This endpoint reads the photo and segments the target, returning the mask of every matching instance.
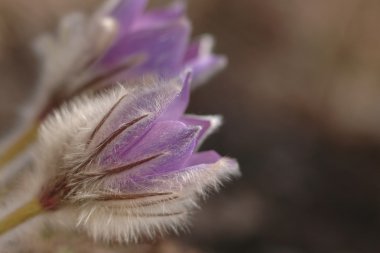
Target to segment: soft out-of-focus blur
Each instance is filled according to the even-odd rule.
[[[189,112],[205,114],[224,114],[225,123],[221,130],[205,143],[204,149],[213,148],[240,161],[243,177],[232,183],[204,203],[203,208],[195,217],[190,234],[175,238],[180,243],[205,252],[238,252],[273,253],[330,252],[374,253],[380,251],[380,36],[378,29],[380,2],[372,0],[313,0],[309,1],[247,0],[232,1],[212,0],[190,0],[189,5],[190,16],[193,22],[195,35],[207,32],[216,36],[216,51],[229,57],[229,67],[204,86],[194,92]],[[31,96],[38,70],[38,65],[30,49],[31,39],[42,31],[54,29],[58,19],[65,12],[76,9],[91,11],[99,1],[19,0],[0,0],[0,131],[2,135],[17,124],[17,115]]]

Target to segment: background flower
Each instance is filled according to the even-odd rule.
[[[214,151],[197,152],[199,143],[218,126],[219,118],[214,116],[203,117],[183,114],[188,104],[190,88],[190,76],[167,81],[146,78],[129,88],[118,87],[104,94],[93,97],[81,97],[66,105],[46,122],[42,127],[36,153],[35,168],[42,172],[35,174],[43,179],[39,201],[44,209],[51,212],[54,218],[62,222],[85,230],[96,239],[101,238],[106,240],[135,241],[143,236],[151,238],[168,230],[176,230],[185,226],[189,214],[195,206],[199,196],[207,193],[209,189],[217,189],[221,181],[240,175],[236,160],[220,156]]]
[[[191,25],[186,15],[186,9],[183,3],[177,2],[165,8],[144,11],[148,0],[109,0],[91,16],[78,13],[70,14],[63,18],[56,35],[45,34],[36,40],[35,46],[43,64],[40,81],[40,95],[39,104],[46,100],[42,113],[46,113],[54,106],[83,90],[99,88],[110,85],[116,81],[122,81],[137,78],[142,75],[152,74],[168,78],[176,76],[185,69],[192,69],[194,73],[194,83],[204,81],[226,65],[225,57],[212,54],[213,40],[210,35],[205,35],[190,44]]]
[[[120,3],[111,14],[115,19],[119,25],[119,32],[115,41],[108,51],[100,61],[99,66],[111,68],[116,65],[120,65],[130,57],[136,55],[141,55],[145,56],[145,60],[132,69],[128,71],[129,75],[134,76],[144,73],[154,72],[166,77],[176,75],[185,68],[189,68],[194,70],[194,80],[197,84],[224,67],[226,63],[225,57],[212,54],[213,41],[211,35],[204,35],[193,43],[189,43],[190,38],[191,26],[190,22],[187,17],[184,2],[174,2],[171,6],[164,8],[151,10],[144,12],[144,7],[148,1],[128,0]]]

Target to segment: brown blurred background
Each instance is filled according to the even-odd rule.
[[[190,0],[189,5],[190,16],[193,22],[195,35],[206,32],[215,35],[217,42],[216,51],[228,55],[230,63],[226,70],[194,93],[189,112],[205,114],[219,113],[225,116],[225,126],[205,144],[205,149],[215,149],[226,155],[239,158],[243,174],[243,178],[230,184],[219,194],[212,197],[195,217],[192,232],[177,239],[181,242],[206,252],[300,253],[305,252],[371,253],[380,252],[380,11],[380,1],[370,0],[245,0],[233,1],[211,0]],[[0,0],[0,133],[4,134],[16,124],[17,114],[30,97],[39,66],[29,48],[30,40],[41,31],[54,28],[61,14],[77,8],[90,11],[101,1],[49,0]]]

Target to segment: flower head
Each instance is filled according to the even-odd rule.
[[[197,152],[200,142],[219,125],[221,119],[216,116],[205,116],[183,115],[188,103],[190,76],[186,76],[165,81],[158,81],[154,78],[145,80],[128,88],[119,87],[100,96],[89,99],[83,97],[65,106],[45,123],[41,132],[39,146],[40,152],[36,152],[36,167],[42,170],[46,181],[40,195],[40,201],[46,210],[60,210],[63,216],[70,210],[70,218],[75,220],[77,225],[96,238],[113,239],[125,241],[136,240],[142,235],[152,237],[158,232],[177,228],[183,225],[191,209],[195,204],[198,196],[206,193],[207,189],[218,186],[221,181],[240,174],[235,160],[219,156],[215,151]]]

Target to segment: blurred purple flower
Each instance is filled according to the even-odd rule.
[[[193,43],[189,43],[191,28],[190,22],[186,16],[186,10],[183,2],[175,2],[171,5],[165,8],[152,10],[143,12],[148,0],[125,0],[120,2],[111,13],[119,27],[117,37],[107,52],[95,66],[100,68],[115,69],[126,62],[132,57],[141,56],[143,61],[125,72],[117,78],[135,77],[145,73],[155,73],[167,78],[175,76],[186,68],[192,69],[194,82],[196,84],[204,81],[226,65],[226,57],[212,54],[213,41],[211,36],[205,35],[201,37]]]
[[[183,3],[176,2],[165,8],[144,11],[148,0],[108,0],[99,10],[89,17],[79,13],[72,13],[62,18],[56,34],[44,34],[35,41],[35,48],[41,59],[42,71],[39,80],[39,86],[40,90],[36,99],[36,113],[39,120],[43,119],[54,108],[66,100],[86,90],[105,88],[119,81],[123,82],[138,79],[142,76],[151,74],[168,79],[176,76],[187,68],[193,72],[193,86],[200,84],[220,70],[226,65],[226,57],[212,54],[213,40],[210,35],[204,35],[193,42],[189,42],[191,26],[186,14],[186,9]]]

